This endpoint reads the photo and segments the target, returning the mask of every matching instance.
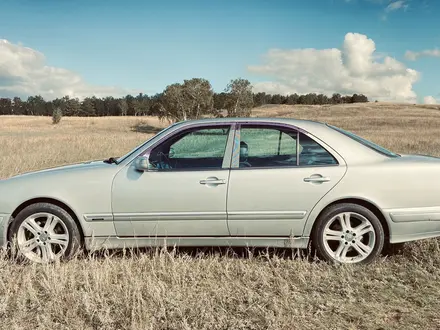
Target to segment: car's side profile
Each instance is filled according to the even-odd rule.
[[[155,246],[164,244],[186,246],[246,246],[308,248],[310,241],[324,260],[346,263],[367,263],[376,259],[385,245],[440,236],[440,188],[434,181],[440,171],[440,159],[428,156],[398,155],[348,132],[324,123],[283,118],[223,118],[180,122],[170,126],[121,158],[71,165],[19,175],[0,182],[0,240],[3,247],[15,241],[21,254],[28,259],[37,262],[49,262],[58,258],[71,256],[82,245],[87,249]]]

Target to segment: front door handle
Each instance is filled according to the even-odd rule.
[[[309,177],[304,178],[304,182],[318,183],[329,182],[330,180],[330,178],[328,177],[323,177],[323,176],[319,174],[316,174]]]
[[[224,184],[227,182],[223,179],[219,179],[215,177],[209,177],[209,178],[202,180],[200,180],[200,184],[207,185],[217,185]]]

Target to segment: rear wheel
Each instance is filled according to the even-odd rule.
[[[74,219],[63,209],[55,205],[48,203],[37,203],[29,206],[20,211],[11,225],[10,240],[14,240],[19,254],[29,261],[40,263],[49,263],[64,258],[70,257],[80,248],[80,233]]]
[[[340,203],[332,206],[326,209],[320,216],[317,221],[312,237],[312,241],[318,255],[325,260],[339,263],[362,264],[370,263],[376,259],[383,249],[385,238],[383,227],[381,223],[374,213],[362,206],[356,204],[346,203]]]

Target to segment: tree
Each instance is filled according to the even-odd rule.
[[[162,93],[157,93],[151,97],[150,102],[151,100],[150,113],[152,115],[159,116],[160,114],[161,107],[161,103],[164,97],[163,91]]]
[[[119,99],[117,105],[118,115],[125,116],[127,116],[128,108],[128,104],[125,98],[121,99]]]
[[[20,97],[15,97],[13,98],[12,107],[12,114],[17,115],[23,115],[24,113],[24,106],[23,102]]]
[[[352,103],[352,96],[342,96],[341,98],[342,102],[340,102],[345,104],[348,103]]]
[[[283,96],[279,94],[273,94],[271,100],[271,104],[282,104],[283,100]]]
[[[63,114],[63,116],[76,116],[80,115],[81,111],[81,105],[78,98],[71,98],[67,95],[60,99],[58,98],[53,101],[54,108],[60,108]]]
[[[8,98],[0,98],[0,115],[8,115],[12,113],[12,100]]]
[[[304,94],[303,103],[303,104],[312,105],[317,104],[317,97],[316,93],[309,93],[305,95]]]
[[[51,116],[55,108],[60,108],[64,116],[134,116],[153,115],[173,121],[196,119],[208,115],[216,117],[222,116],[225,109],[228,116],[250,116],[252,108],[266,104],[335,104],[369,102],[368,98],[363,94],[343,95],[335,92],[330,98],[323,94],[312,93],[300,95],[296,93],[290,95],[270,94],[263,92],[253,93],[251,85],[249,81],[241,78],[230,81],[225,90],[219,93],[214,93],[210,84],[206,79],[194,78],[179,83],[171,84],[162,92],[151,96],[141,93],[135,96],[129,95],[119,98],[110,96],[98,98],[95,96],[87,97],[80,102],[77,98],[66,96],[49,101],[45,101],[41,95],[29,96],[25,102],[20,97],[8,98],[0,98],[0,115],[38,115]]]
[[[226,107],[228,113],[228,117],[246,117],[250,116],[253,105],[253,99],[252,86],[250,82],[246,79],[238,78],[230,81],[225,90],[227,94]]]
[[[132,100],[132,105],[134,113],[135,116],[144,115],[148,115],[149,111],[150,113],[151,102],[150,98],[146,95],[140,93],[136,98]]]
[[[105,105],[103,99],[98,98],[94,96],[91,99],[91,100],[93,104],[93,108],[96,116],[104,116],[105,114]]]
[[[318,94],[316,98],[316,104],[327,104],[329,103],[329,99],[326,95],[322,94]]]
[[[117,114],[117,101],[114,97],[110,96],[106,97],[105,97],[103,101],[104,105],[104,116],[113,116]]]
[[[37,115],[41,116],[41,115],[45,114],[46,107],[46,103],[42,96],[38,95],[36,96],[29,96],[27,100],[27,105],[26,114],[31,115]]]
[[[81,114],[84,116],[95,116],[96,114],[94,106],[93,99],[89,97],[86,97],[81,103]]]
[[[78,98],[68,98],[66,101],[63,113],[65,113],[64,112],[70,116],[77,116],[80,114],[81,110],[80,103]]]
[[[211,85],[207,80],[200,78],[194,78],[190,80],[184,80],[184,84],[175,83],[166,87],[155,108],[160,119],[167,119],[171,121],[179,121],[199,118],[204,114],[212,112],[213,108],[213,91]]]
[[[270,104],[272,99],[272,96],[269,94],[264,93],[266,92],[260,92],[256,94],[253,94],[253,102],[255,107],[261,106],[266,104]]]
[[[365,95],[361,94],[353,94],[351,103],[357,103],[368,102],[368,98]]]
[[[342,101],[342,99],[341,94],[337,93],[334,93],[332,96],[331,101],[332,99],[332,103],[336,104],[340,104]]]
[[[188,114],[188,110],[185,108],[183,96],[183,90],[182,85],[178,83],[173,83],[175,84],[168,85],[164,91],[163,95],[160,101],[158,115],[160,119],[167,119],[171,121],[178,121],[187,120],[189,116]]]
[[[214,93],[212,89],[211,85],[208,80],[200,78],[194,78],[190,80],[184,80],[183,89],[184,98],[187,106],[190,110],[191,116],[196,119],[201,117],[202,115],[212,113],[214,102],[213,95]]]
[[[296,93],[292,94],[287,97],[287,104],[291,105],[298,104],[299,95]]]

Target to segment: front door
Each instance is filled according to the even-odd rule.
[[[230,155],[232,151],[232,128],[228,125],[206,125],[202,127],[188,128],[173,134],[170,138],[153,147],[148,153],[149,160],[154,169],[150,171],[142,172],[137,171],[132,163],[128,165],[118,173],[114,180],[112,192],[112,202],[116,232],[118,236],[154,237],[173,236],[228,236],[229,232],[227,227],[226,204],[230,159]]]
[[[274,124],[260,125],[242,124],[237,133],[240,143],[240,152],[232,158],[236,163],[231,165],[227,206],[229,230],[232,236],[286,237],[291,236],[301,236],[308,214],[316,204],[343,176],[346,169],[345,164],[339,163],[335,157],[309,136],[289,127]]]

